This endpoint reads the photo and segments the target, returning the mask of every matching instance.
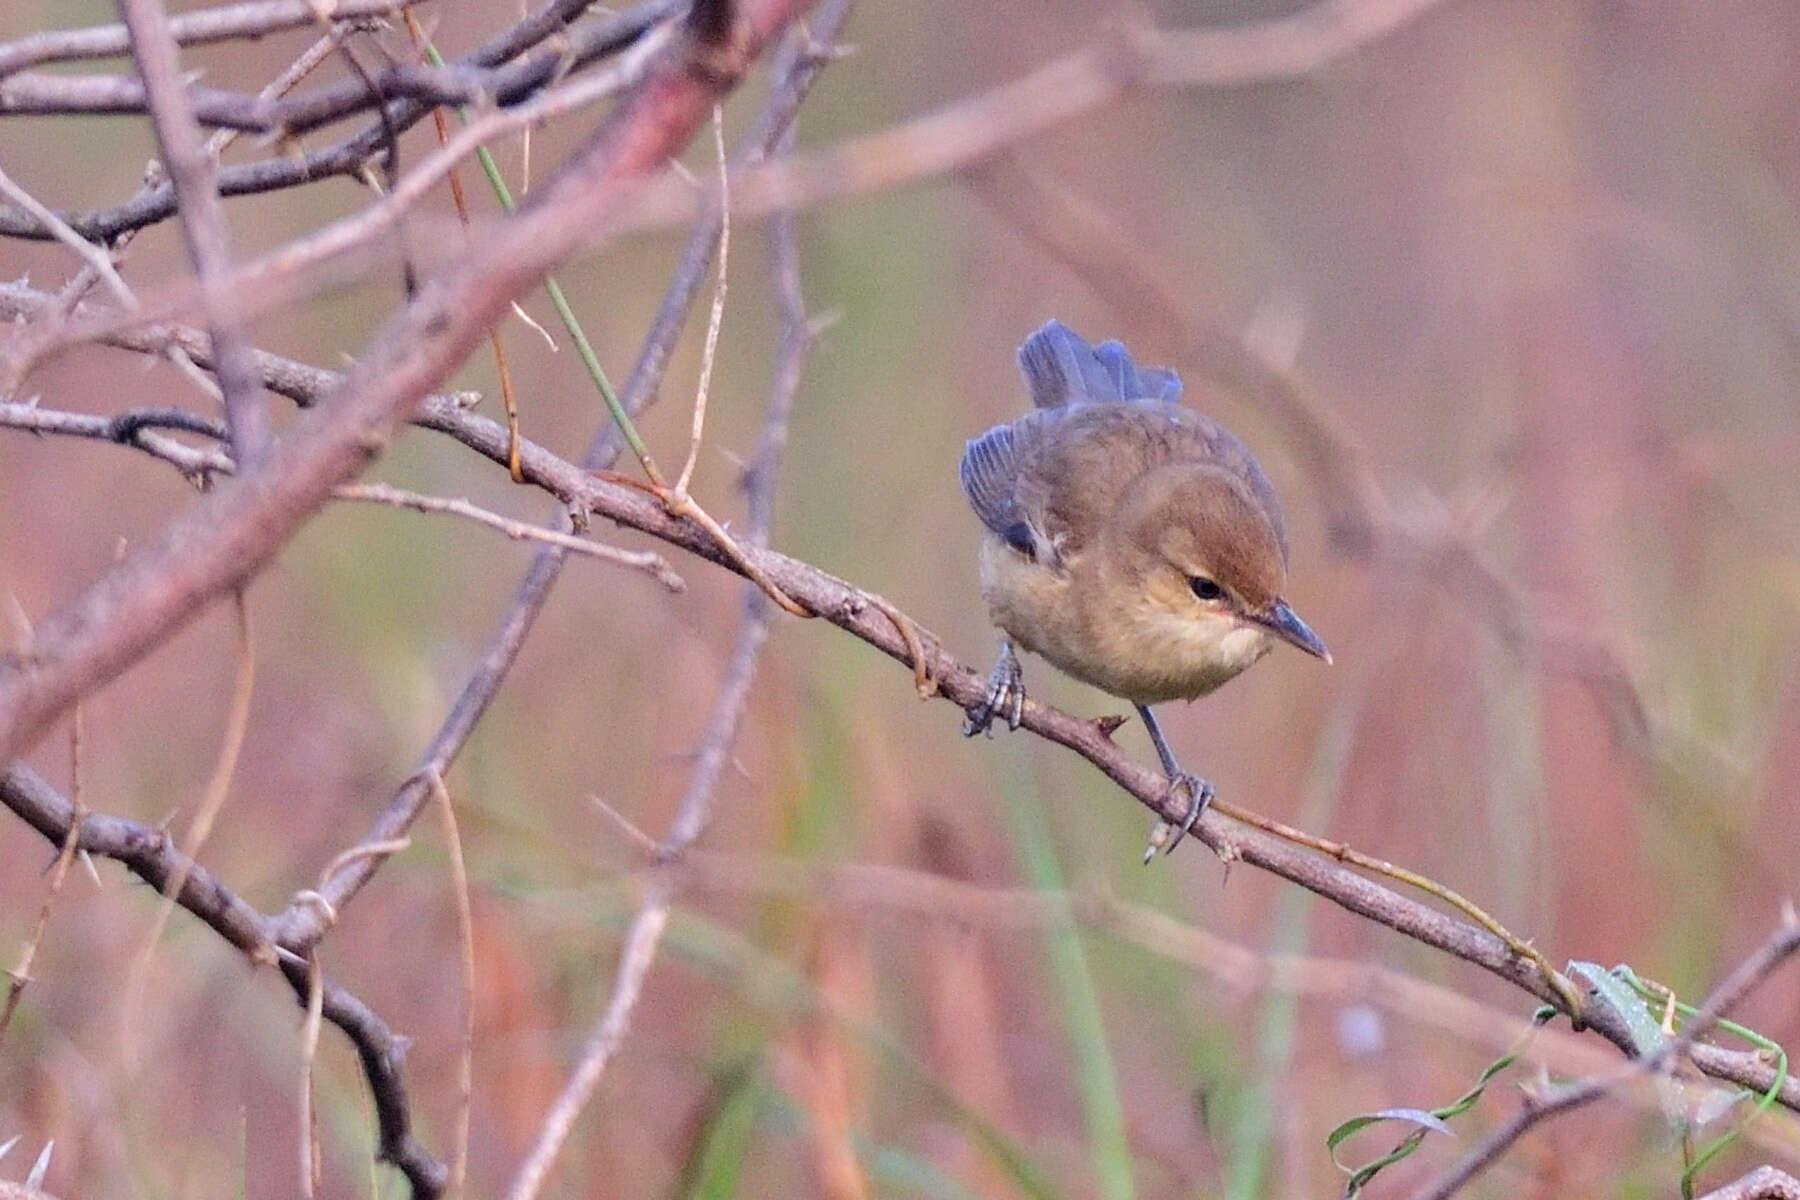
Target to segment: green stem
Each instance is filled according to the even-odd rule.
[[[578,356],[630,448],[655,483],[661,483],[647,448],[599,361],[562,288],[554,276],[546,276],[545,289],[560,321],[577,349]],[[517,209],[515,200],[491,153],[484,147],[477,147],[476,157],[499,203],[509,214]],[[426,41],[422,49],[433,66],[445,67],[445,61],[431,42]],[[469,123],[467,107],[457,106],[458,117],[465,125]]]

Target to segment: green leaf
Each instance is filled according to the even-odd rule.
[[[1625,1025],[1637,1057],[1644,1057],[1658,1050],[1667,1039],[1658,1014],[1651,1009],[1645,998],[1633,985],[1628,968],[1605,969],[1592,962],[1570,961],[1567,974],[1585,981],[1590,991],[1590,1001],[1612,1010]]]
[[[1327,1146],[1334,1164],[1347,1173],[1344,1197],[1356,1197],[1381,1170],[1413,1154],[1429,1132],[1450,1133],[1447,1121],[1469,1110],[1480,1099],[1490,1081],[1515,1062],[1525,1042],[1537,1029],[1555,1015],[1556,1010],[1545,1006],[1534,1012],[1531,1029],[1514,1049],[1486,1067],[1467,1091],[1450,1104],[1430,1111],[1407,1107],[1389,1108],[1351,1118],[1334,1128],[1327,1136]],[[1395,1119],[1415,1127],[1385,1155],[1359,1167],[1349,1168],[1338,1159],[1336,1151],[1345,1139],[1367,1126]]]
[[[1334,1151],[1339,1144],[1352,1134],[1370,1125],[1387,1121],[1399,1121],[1412,1123],[1428,1131],[1449,1135],[1451,1131],[1447,1124],[1435,1114],[1421,1109],[1400,1107],[1385,1109],[1351,1118],[1333,1129],[1327,1136],[1327,1149]]]
[[[724,1071],[717,1099],[682,1171],[684,1182],[679,1194],[691,1200],[728,1200],[738,1194],[739,1176],[747,1156],[764,1094],[759,1057],[752,1055]]]

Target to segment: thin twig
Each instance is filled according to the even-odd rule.
[[[666,872],[657,873],[628,929],[603,1016],[585,1043],[576,1067],[541,1125],[538,1138],[509,1191],[509,1200],[534,1200],[577,1119],[628,1032],[635,1007],[670,915],[676,885]],[[668,830],[653,854],[659,867],[678,863],[709,823],[718,778],[735,741],[772,614],[769,592],[753,583],[748,587],[732,658],[699,745],[690,778]],[[751,505],[744,543],[760,549],[768,540],[774,486],[793,400],[812,339],[799,290],[797,248],[790,223],[771,230],[771,247],[782,333],[781,348],[756,455],[744,478]],[[724,291],[726,234],[723,222],[719,238],[719,286],[715,294],[711,331],[716,331]],[[819,17],[835,31],[848,5],[829,6]],[[703,381],[688,469],[697,451],[704,403]],[[723,172],[723,140],[717,143]],[[791,126],[779,138],[791,137]]]
[[[258,92],[259,100],[268,100],[285,94],[307,76],[328,56],[336,44],[341,26],[334,26],[332,30],[309,46],[273,80]],[[66,316],[103,275],[91,266],[86,268],[63,289],[56,311]],[[218,162],[226,149],[236,140],[240,131],[220,128],[207,139],[206,150],[210,161]],[[159,165],[154,164],[137,195],[128,204],[148,199],[167,183]],[[120,256],[136,235],[138,227],[130,227],[111,236],[109,261]],[[183,18],[172,18],[172,24],[178,25]],[[380,0],[389,4],[395,0]]]
[[[301,1123],[299,1149],[302,1196],[309,1200],[319,1194],[321,1184],[322,1158],[317,1135],[317,1114],[314,1093],[314,1068],[323,1012],[323,995],[322,976],[315,947],[306,958],[305,1016],[301,1034],[300,1105]]]
[[[709,314],[693,408],[692,427],[688,452],[674,488],[675,496],[686,496],[703,440],[707,401],[727,292],[730,236],[729,199],[729,166],[724,143],[722,107],[714,107],[712,126],[721,200],[718,242],[716,254],[716,282]]]
[[[609,66],[513,107],[483,113],[459,130],[446,144],[424,158],[375,203],[268,254],[246,262],[218,285],[235,297],[236,309],[248,322],[293,301],[302,292],[305,272],[391,238],[395,225],[457,165],[488,141],[519,128],[617,95],[638,84],[671,41],[667,24],[648,31]],[[135,326],[174,320],[204,299],[195,285],[177,285],[170,295],[150,298],[142,305],[153,321],[109,319],[99,323],[70,321],[42,330],[28,342],[15,336],[15,345],[0,360],[0,385],[23,376],[42,360],[72,346]],[[350,166],[330,174],[358,174],[367,161],[367,153]],[[78,232],[89,228],[90,222],[69,221]],[[387,256],[364,256],[369,267]]]
[[[117,272],[109,252],[83,238],[54,212],[40,202],[2,170],[0,170],[0,192],[41,221],[56,240],[76,254],[99,279],[104,280],[112,294],[127,311],[137,308],[136,298]]]
[[[645,572],[671,593],[685,590],[685,582],[661,555],[650,551],[632,551],[501,516],[463,499],[437,497],[400,489],[381,483],[341,485],[333,493],[338,499],[364,502],[409,509],[425,513],[439,513],[460,516],[497,530],[513,539],[554,545],[578,554]]]
[[[615,981],[606,1008],[596,1028],[584,1046],[578,1065],[538,1131],[537,1139],[506,1193],[507,1200],[536,1200],[573,1124],[624,1036],[670,913],[667,884],[655,888],[629,927],[619,959]]]
[[[196,860],[229,793],[247,731],[255,678],[255,660],[247,599],[242,591],[234,595],[236,643],[234,682],[217,760],[189,829],[181,854],[188,863]],[[121,1009],[122,1042],[129,1062],[138,1062],[137,1025],[143,1011],[143,989],[158,942],[186,881],[186,872],[178,871],[170,877],[149,930],[126,978]]]
[[[178,45],[187,46],[242,39],[255,39],[276,32],[308,25],[320,19],[321,0],[251,0],[173,15],[168,19],[169,32]],[[79,29],[43,31],[0,45],[0,78],[24,69],[51,63],[118,57],[130,54],[131,42],[126,25],[116,24]],[[343,21],[391,15],[421,0],[330,0],[322,6],[328,19]]]
[[[478,95],[517,101],[563,79],[569,67],[613,55],[640,38],[644,32],[680,10],[683,0],[642,0],[629,9],[569,27],[592,0],[546,0],[535,12],[491,37],[453,64]],[[256,194],[311,184],[326,178],[358,174],[370,158],[385,148],[388,128],[404,130],[429,111],[425,101],[399,99],[392,102],[389,122],[373,122],[358,133],[316,150],[223,167],[216,177],[223,195]],[[175,212],[174,190],[164,181],[117,206],[95,212],[65,215],[70,224],[91,240],[110,242],[123,233],[165,220]],[[0,206],[0,234],[43,239],[49,235],[33,218]],[[340,111],[361,111],[373,100],[359,85],[340,95]],[[252,127],[266,128],[272,115],[265,95],[249,106]],[[4,103],[7,87],[0,81],[0,104]]]
[[[473,1090],[473,1068],[476,979],[473,921],[467,871],[458,824],[449,791],[441,776],[433,774],[428,780],[440,818],[450,870],[451,891],[457,922],[463,1026],[461,1032],[457,1066],[458,1097],[447,1195],[453,1198],[460,1195],[466,1178]]]
[[[78,704],[74,711],[70,737],[72,819],[58,851],[32,933],[26,943],[18,964],[9,974],[7,995],[0,1009],[0,1042],[3,1040],[24,991],[32,980],[31,970],[47,930],[52,911],[80,842],[81,828],[85,813],[80,794],[82,771],[81,753],[83,728],[83,708]]]
[[[215,166],[184,96],[176,41],[159,0],[117,0],[131,39],[131,48],[144,87],[157,142],[182,214],[181,226],[187,251],[199,280],[202,305],[210,329],[234,460],[242,471],[258,467],[268,450],[270,434],[261,388],[250,356],[251,346],[245,319],[233,300],[239,293],[229,285],[231,254],[223,207],[214,179]]]

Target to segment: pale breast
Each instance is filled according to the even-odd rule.
[[[1123,599],[1115,589],[1079,596],[1080,562],[1073,573],[1051,569],[1028,559],[992,536],[981,547],[981,580],[992,619],[1020,647],[1037,654],[1068,675],[1132,702],[1148,704],[1206,695],[1250,666],[1272,648],[1268,631],[1222,614],[1180,615],[1159,611],[1143,604],[1082,604],[1081,599]]]

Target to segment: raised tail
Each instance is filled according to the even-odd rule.
[[[1052,319],[1028,337],[1018,350],[1018,360],[1036,407],[1049,408],[1085,404],[1114,404],[1146,401],[1176,404],[1182,387],[1174,371],[1164,368],[1137,368],[1124,346],[1114,339],[1092,347],[1063,323]]]

